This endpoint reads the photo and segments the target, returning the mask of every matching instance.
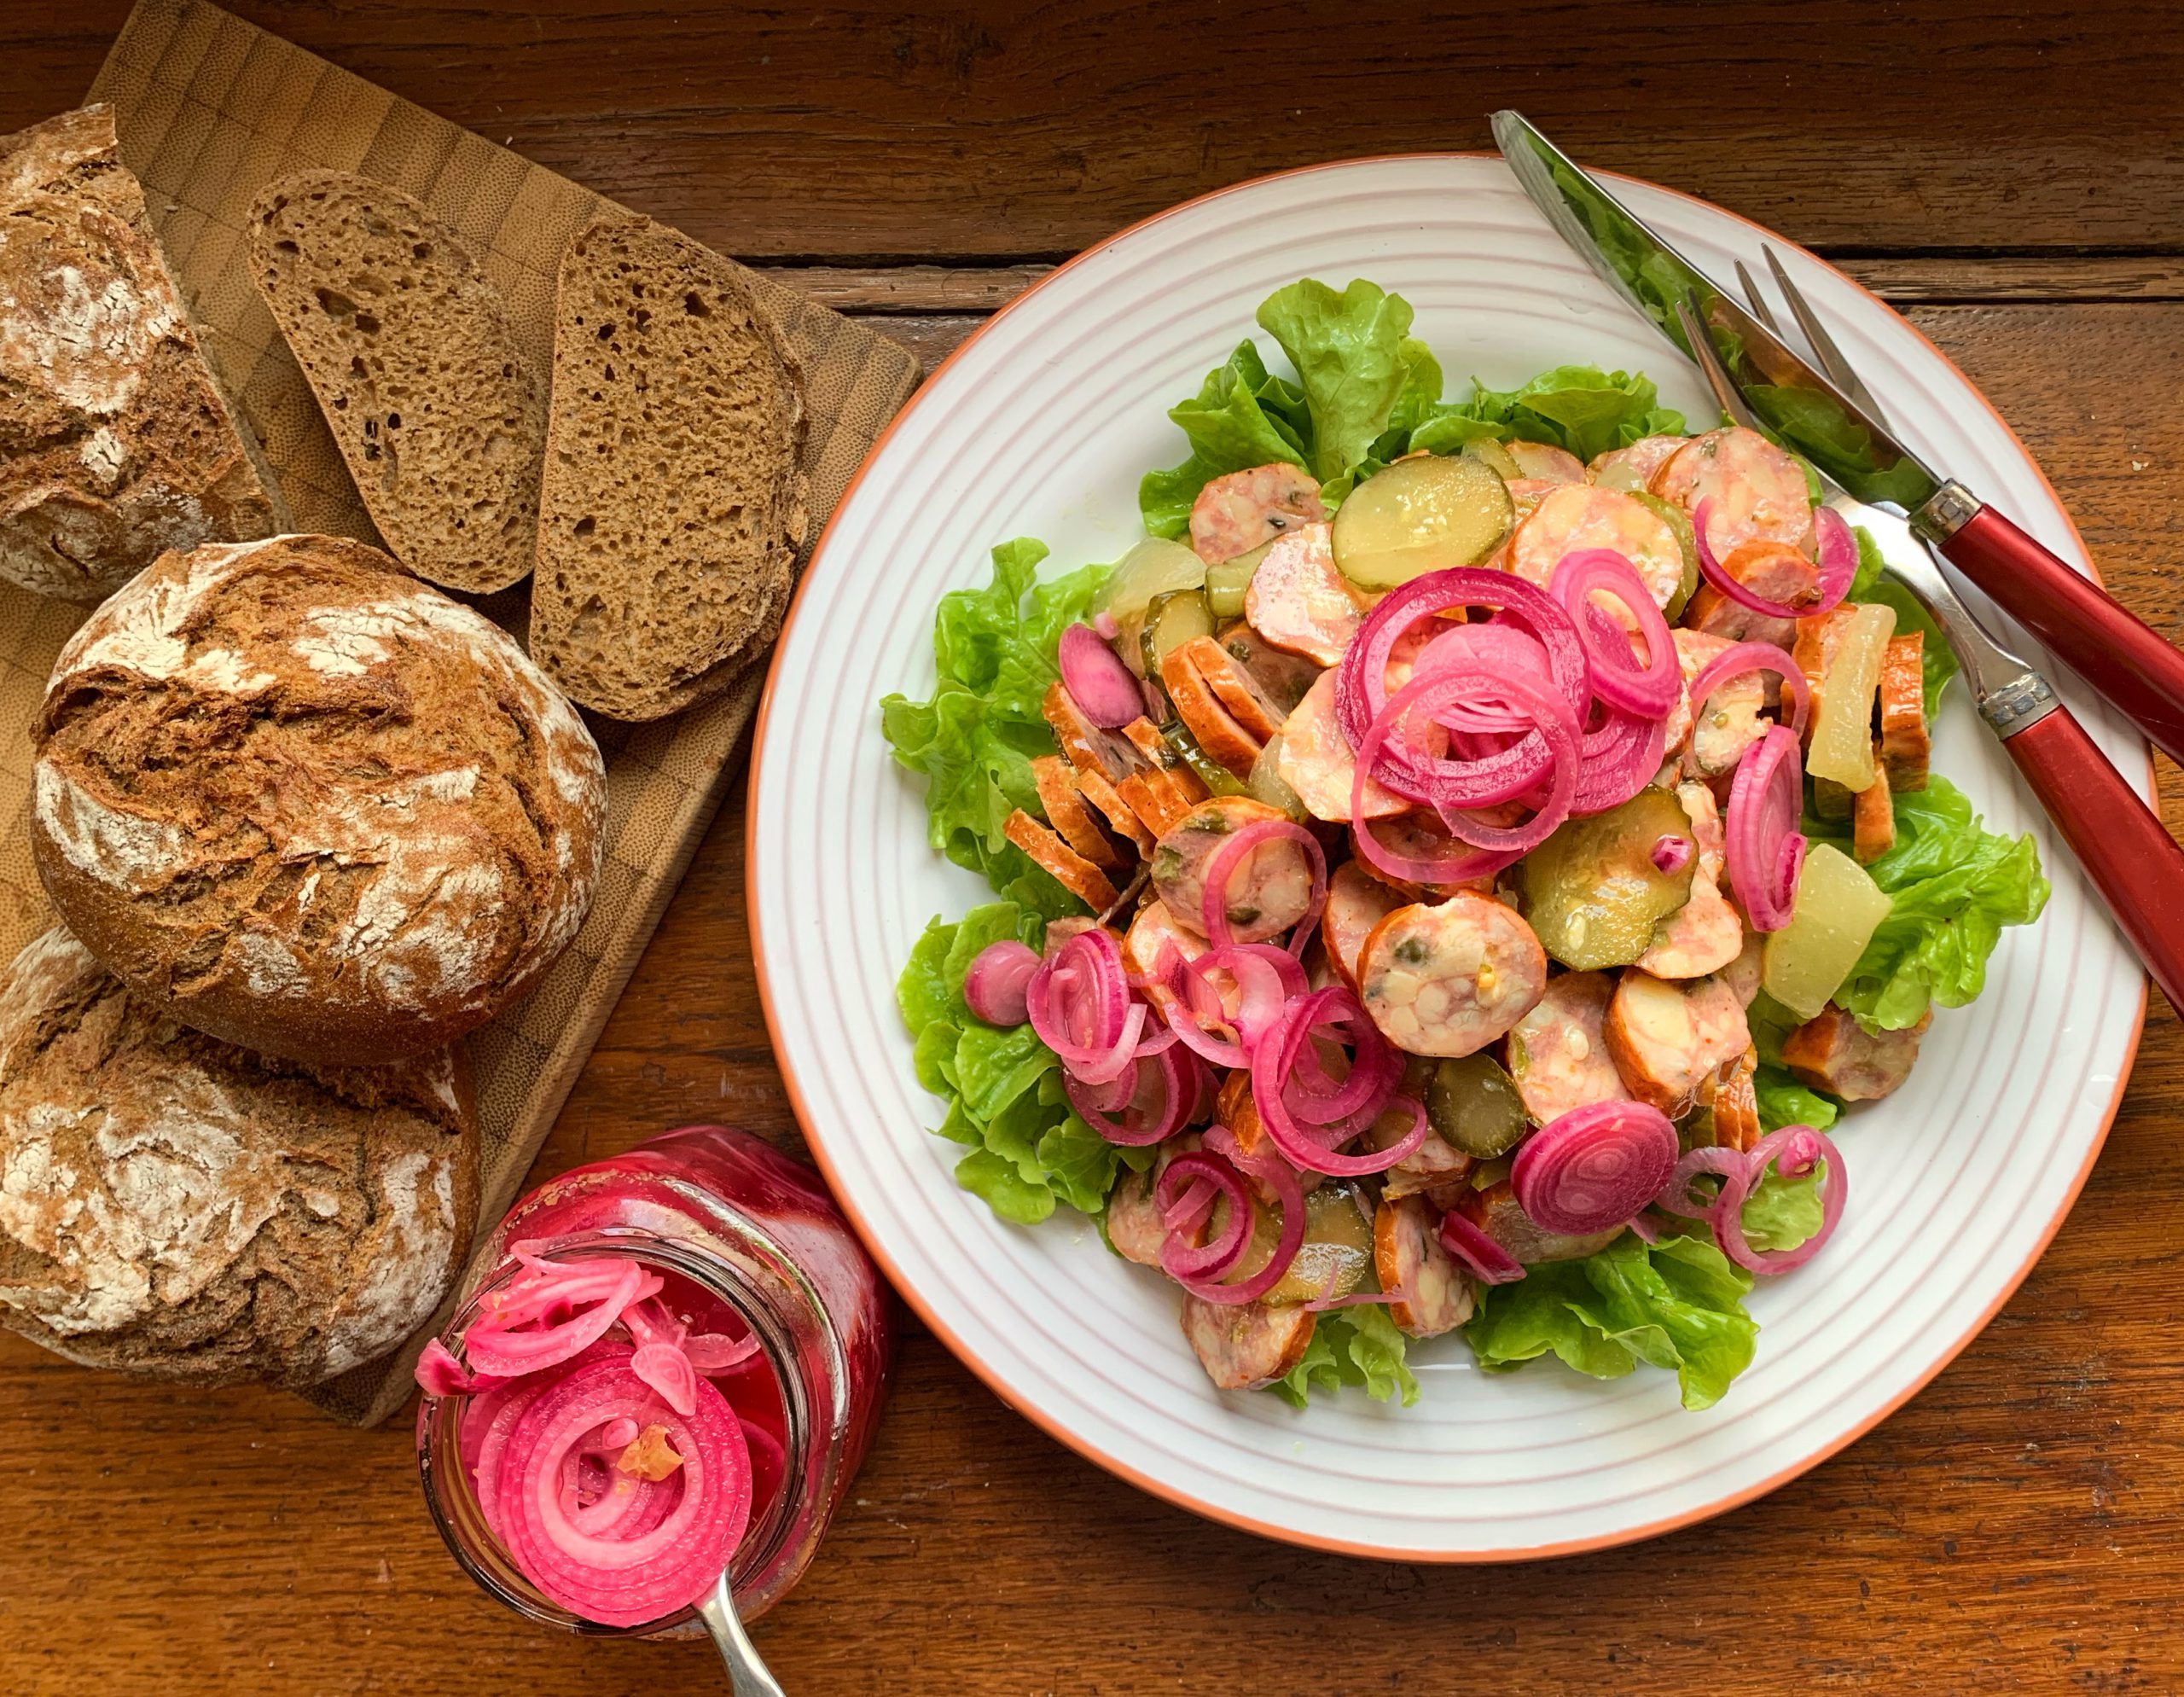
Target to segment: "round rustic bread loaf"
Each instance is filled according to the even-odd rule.
[[[381,1068],[317,1069],[262,1055],[195,1032],[131,993],[66,931],[56,927],[27,946],[0,979],[0,1323],[84,1364],[203,1384],[250,1378],[298,1387],[319,1382],[394,1348],[429,1317],[455,1280],[476,1220],[479,1159],[467,1065],[452,1049]]]
[[[340,538],[293,536],[166,554],[94,613],[59,655],[35,731],[33,854],[46,889],[76,935],[131,987],[198,1028],[251,1048],[325,1065],[380,1064],[445,1045],[522,996],[573,937],[590,904],[600,863],[606,781],[597,747],[575,712],[501,630],[408,574],[381,551]]]

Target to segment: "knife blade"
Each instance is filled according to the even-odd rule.
[[[1564,238],[1603,279],[1652,321],[1682,353],[1694,357],[1676,317],[1676,302],[1695,294],[1710,337],[1751,409],[1769,430],[1860,498],[1915,512],[1938,491],[1943,482],[1882,424],[1761,323],[1591,175],[1573,162],[1518,113],[1505,108],[1490,120],[1498,144],[1519,183]]]

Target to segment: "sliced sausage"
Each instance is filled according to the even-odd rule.
[[[1506,450],[1516,463],[1524,479],[1560,484],[1577,484],[1585,481],[1586,468],[1583,462],[1562,448],[1550,445],[1525,441],[1514,441],[1505,445]]]
[[[1246,620],[1237,619],[1221,631],[1215,640],[1252,674],[1269,698],[1287,713],[1292,712],[1324,669],[1305,657],[1271,646]]]
[[[1287,710],[1275,703],[1252,673],[1211,637],[1200,637],[1182,645],[1205,683],[1237,724],[1263,745],[1281,729]]]
[[[1250,823],[1287,819],[1279,810],[1246,796],[1213,798],[1195,806],[1162,835],[1149,862],[1153,883],[1172,917],[1194,929],[1202,926],[1206,866],[1223,842]],[[1236,942],[1261,942],[1286,932],[1297,924],[1310,905],[1312,871],[1300,843],[1285,839],[1259,844],[1249,851],[1229,874],[1224,892],[1226,915]]]
[[[1072,767],[1058,755],[1034,758],[1031,766],[1039,798],[1048,822],[1069,846],[1087,861],[1104,869],[1119,869],[1124,860],[1086,803]]]
[[[1102,871],[1072,848],[1044,824],[1019,809],[1013,811],[1004,825],[1005,836],[1073,895],[1096,911],[1104,911],[1118,899],[1118,892]]]
[[[1372,821],[1369,827],[1375,842],[1393,854],[1427,863],[1445,862],[1452,869],[1475,858],[1478,851],[1450,835],[1443,822],[1428,809],[1417,809]],[[1490,875],[1467,878],[1443,877],[1427,883],[1384,876],[1384,880],[1420,901],[1439,901],[1453,892],[1467,890],[1480,894],[1491,893],[1496,880]],[[1506,811],[1484,808],[1478,811],[1484,822],[1510,824],[1521,816],[1522,809],[1513,805]],[[1360,828],[1353,824],[1349,835],[1354,856]]]
[[[1709,1117],[1705,1127],[1714,1145],[1744,1152],[1752,1148],[1762,1138],[1756,1091],[1757,1051],[1749,1046],[1742,1055],[1717,1070],[1695,1092],[1695,1107]]]
[[[1209,946],[1198,931],[1179,923],[1163,901],[1155,896],[1139,909],[1123,939],[1122,952],[1126,973],[1145,986],[1143,993],[1165,1019],[1176,1001],[1175,993],[1158,980],[1169,966],[1168,951],[1172,950],[1186,962],[1198,958]]]
[[[1923,664],[1923,632],[1915,631],[1891,637],[1885,646],[1879,684],[1880,761],[1891,792],[1918,791],[1926,787],[1931,744],[1925,708]]]
[[[1246,619],[1268,644],[1307,658],[1323,667],[1335,665],[1360,627],[1362,606],[1335,567],[1329,526],[1316,523],[1280,538],[1263,556],[1246,593]]]
[[[1761,718],[1766,702],[1763,675],[1756,671],[1728,677],[1712,690],[1706,703],[1690,702],[1691,731],[1680,767],[1685,777],[1713,778],[1732,773],[1745,751],[1764,735],[1769,725]],[[1687,697],[1689,687],[1706,665],[1732,645],[1725,638],[1679,628],[1672,632]]]
[[[1321,936],[1329,963],[1339,979],[1354,991],[1357,989],[1356,965],[1373,930],[1389,913],[1405,904],[1406,897],[1374,878],[1359,863],[1349,862],[1338,868],[1329,878],[1327,896],[1321,922]]]
[[[1775,543],[1752,543],[1738,549],[1720,561],[1722,570],[1758,596],[1785,606],[1801,607],[1816,603],[1821,596],[1816,567],[1797,550]],[[1794,641],[1797,620],[1757,612],[1729,598],[1711,584],[1701,583],[1686,609],[1684,622],[1690,627],[1735,642],[1760,641],[1786,648]]]
[[[1870,865],[1894,847],[1896,837],[1892,789],[1886,782],[1874,782],[1851,796],[1853,856],[1861,864]],[[1876,760],[1879,758],[1877,742]]]
[[[1567,972],[1549,979],[1537,1003],[1514,1025],[1508,1035],[1509,1069],[1528,1116],[1542,1125],[1575,1108],[1629,1097],[1606,1048],[1603,1026],[1615,983],[1604,972]]]
[[[1409,1054],[1447,1057],[1472,1055],[1505,1033],[1538,1001],[1546,984],[1546,955],[1531,927],[1508,907],[1467,891],[1435,904],[1418,904],[1396,910],[1381,921],[1369,935],[1357,966],[1360,998],[1382,1033]]]
[[[1043,712],[1063,753],[1077,769],[1098,773],[1113,785],[1141,768],[1145,761],[1127,741],[1093,724],[1059,678],[1049,686],[1043,700]]]
[[[1740,1055],[1751,1042],[1744,1008],[1733,990],[1717,977],[1670,982],[1634,968],[1623,971],[1610,1002],[1604,1032],[1611,1057],[1630,1095],[1676,1119],[1690,1108],[1699,1088],[1716,1068]]]
[[[1220,1390],[1256,1389],[1283,1378],[1301,1363],[1313,1335],[1317,1315],[1301,1306],[1273,1307],[1263,1302],[1218,1306],[1186,1294],[1181,1317],[1182,1328],[1211,1382]]]
[[[1288,462],[1275,462],[1230,474],[1209,480],[1196,498],[1188,521],[1192,549],[1209,565],[1235,557],[1304,525],[1327,520],[1329,515],[1321,500],[1318,481],[1302,468]]]
[[[1384,1196],[1376,1212],[1374,1233],[1375,1268],[1382,1292],[1391,1293],[1389,1316],[1399,1330],[1412,1337],[1426,1338],[1444,1334],[1469,1318],[1474,1305],[1470,1284],[1439,1240],[1437,1213],[1422,1195],[1391,1200]]]
[[[1694,513],[1701,502],[1710,502],[1708,540],[1715,558],[1725,563],[1736,549],[1753,540],[1779,542],[1804,552],[1812,531],[1810,492],[1802,468],[1788,454],[1754,430],[1734,425],[1694,438],[1663,464],[1653,481],[1652,491]]]
[[[1476,1164],[1473,1159],[1438,1136],[1429,1135],[1417,1148],[1383,1174],[1383,1196],[1393,1200],[1412,1195],[1435,1197],[1451,1192],[1464,1181]],[[1410,1128],[1407,1114],[1385,1115],[1365,1133],[1364,1143],[1374,1148],[1384,1148],[1402,1137]]]
[[[1622,1234],[1622,1227],[1582,1237],[1551,1233],[1531,1219],[1517,1200],[1513,1188],[1506,1178],[1482,1189],[1467,1189],[1458,1196],[1456,1211],[1521,1264],[1531,1265],[1588,1258],[1606,1247]]]
[[[1747,933],[1736,958],[1716,974],[1729,987],[1741,1006],[1749,1008],[1761,988],[1763,973],[1763,938],[1758,933]]]
[[[1689,897],[1684,906],[1658,922],[1649,946],[1635,964],[1658,978],[1682,979],[1702,977],[1719,971],[1734,962],[1744,946],[1745,932],[1742,919],[1721,892],[1725,870],[1724,837],[1719,806],[1711,791],[1700,782],[1678,784],[1674,793],[1692,824],[1697,851]]]
[[[1868,1034],[1850,1014],[1831,1004],[1818,1016],[1789,1033],[1782,1043],[1783,1065],[1802,1083],[1847,1101],[1876,1100],[1888,1095],[1902,1084],[1915,1063],[1922,1037],[1932,1020],[1930,1010],[1914,1028]]]
[[[1507,570],[1543,588],[1548,587],[1556,567],[1570,552],[1592,548],[1609,549],[1627,558],[1658,607],[1665,609],[1681,589],[1684,567],[1682,547],[1670,524],[1625,491],[1572,482],[1551,490],[1516,530],[1511,540]]]
[[[1156,835],[1108,778],[1096,770],[1074,768],[1074,782],[1078,791],[1104,818],[1116,834],[1130,841],[1141,857],[1150,852]]]
[[[1207,755],[1240,779],[1248,776],[1263,747],[1263,741],[1239,722],[1202,671],[1193,651],[1197,643],[1184,643],[1169,651],[1161,662],[1161,680],[1181,720]],[[1219,660],[1228,663],[1226,655],[1207,639],[1200,639]]]
[[[1595,456],[1587,468],[1588,479],[1598,485],[1641,490],[1647,489],[1658,472],[1691,439],[1673,434],[1646,437],[1623,448],[1611,450]]]
[[[1336,718],[1336,672],[1328,671],[1322,673],[1285,723],[1275,768],[1315,817],[1337,822],[1350,822],[1351,791],[1356,772],[1354,753]],[[1366,817],[1386,817],[1406,811],[1411,804],[1368,778],[1359,799],[1362,811]]]

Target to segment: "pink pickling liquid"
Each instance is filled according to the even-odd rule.
[[[662,1298],[694,1334],[758,1335],[761,1352],[713,1380],[744,1424],[753,1468],[751,1525],[730,1566],[740,1611],[751,1619],[785,1595],[808,1565],[868,1446],[878,1420],[893,1351],[892,1317],[886,1285],[814,1171],[748,1134],[722,1126],[692,1126],[669,1132],[616,1156],[560,1174],[520,1200],[487,1240],[444,1341],[457,1352],[478,1294],[516,1270],[509,1247],[519,1244],[558,1258],[595,1253],[634,1258],[664,1277]],[[611,1630],[577,1620],[537,1591],[515,1566],[477,1511],[469,1468],[474,1462],[458,1409],[472,1399],[427,1398],[419,1416],[421,1468],[434,1517],[456,1557],[491,1595],[532,1618],[591,1632]],[[681,1636],[698,1630],[687,1612],[631,1630]]]

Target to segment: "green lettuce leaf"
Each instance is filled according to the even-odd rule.
[[[1915,1025],[1934,1003],[1955,1008],[1972,1001],[1984,987],[1985,968],[2005,927],[2032,923],[2050,893],[2033,840],[1986,832],[1967,799],[1947,780],[1934,774],[1925,790],[1893,795],[1897,845],[1866,869],[1892,906],[1833,1000],[1872,1030],[1902,1029]]]
[[[1623,1376],[1641,1362],[1676,1373],[1683,1406],[1694,1410],[1712,1405],[1752,1358],[1757,1328],[1742,1305],[1752,1281],[1709,1241],[1689,1235],[1668,1235],[1651,1246],[1627,1232],[1606,1248],[1583,1260],[1534,1265],[1521,1281],[1486,1289],[1466,1333],[1483,1367],[1503,1370],[1550,1352],[1577,1370],[1600,1379]]]
[[[1883,575],[1884,562],[1873,538],[1862,526],[1854,528],[1861,561],[1846,598],[1856,602],[1876,602],[1890,606],[1896,613],[1896,633],[1902,636],[1915,631],[1923,633],[1922,683],[1926,712],[1930,724],[1937,712],[1947,684],[1960,671],[1960,665],[1944,634],[1920,602],[1898,583]]]
[[[1542,374],[1513,391],[1494,392],[1474,381],[1474,396],[1461,410],[1467,416],[1501,427],[1511,439],[1557,445],[1584,461],[1651,434],[1684,433],[1687,424],[1681,412],[1658,406],[1657,386],[1641,374],[1607,373],[1593,367],[1562,366]],[[1414,435],[1412,446],[1421,445]]]
[[[1833,1098],[1801,1084],[1779,1066],[1763,1063],[1757,1069],[1754,1082],[1759,1121],[1764,1131],[1772,1132],[1796,1124],[1825,1130],[1837,1121],[1841,1106]]]
[[[1169,417],[1184,431],[1193,452],[1180,466],[1147,473],[1140,485],[1140,508],[1148,533],[1174,539],[1186,537],[1190,509],[1205,482],[1228,473],[1276,462],[1306,463],[1310,458],[1311,421],[1303,393],[1292,385],[1269,375],[1255,344],[1246,340],[1224,364],[1209,374],[1198,396],[1170,410]]]
[[[1038,912],[1008,899],[973,909],[953,925],[933,920],[915,945],[896,986],[898,1009],[914,1037],[914,1064],[921,1084],[948,1104],[935,1133],[968,1149],[955,1170],[959,1185],[980,1197],[1002,1218],[1026,1225],[1048,1218],[1060,1202],[1090,1214],[1101,1210],[1122,1164],[1143,1171],[1156,1151],[1121,1149],[1106,1142],[1071,1110],[1057,1060],[1029,1026],[996,1028],[972,1016],[962,996],[963,980],[973,959],[992,942],[1013,937],[1037,948],[1044,924]]]
[[[1816,1162],[1811,1171],[1795,1178],[1785,1177],[1771,1165],[1740,1210],[1740,1222],[1746,1241],[1755,1250],[1769,1252],[1792,1250],[1802,1245],[1820,1229],[1823,1217],[1821,1187],[1826,1172],[1826,1161]]]
[[[1399,1392],[1404,1407],[1418,1401],[1420,1389],[1406,1361],[1407,1340],[1380,1304],[1370,1304],[1321,1313],[1303,1360],[1287,1377],[1266,1387],[1297,1408],[1305,1408],[1312,1391],[1333,1392],[1345,1386],[1362,1386],[1374,1400],[1385,1402]]]
[[[996,891],[1044,916],[1084,911],[1081,904],[1006,838],[1006,820],[1018,808],[1043,817],[1030,760],[1056,747],[1039,707],[1046,690],[1058,674],[1054,655],[1062,631],[1083,617],[1107,568],[1092,566],[1044,584],[1036,575],[1048,550],[1035,539],[1019,538],[993,549],[993,579],[985,588],[956,590],[943,596],[935,619],[934,648],[938,682],[933,697],[921,702],[894,694],[880,701],[881,727],[901,764],[926,776],[929,840],[950,860],[985,876]]]

